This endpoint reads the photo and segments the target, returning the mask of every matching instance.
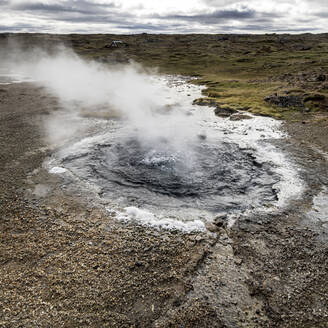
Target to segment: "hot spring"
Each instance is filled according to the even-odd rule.
[[[226,213],[231,220],[242,213],[286,206],[289,199],[297,197],[302,189],[296,168],[283,151],[276,146],[276,141],[284,138],[279,122],[270,118],[252,116],[240,121],[217,117],[211,108],[193,105],[193,100],[201,97],[202,88],[179,76],[163,76],[148,72],[134,63],[122,66],[109,67],[95,62],[85,61],[68,49],[62,49],[56,54],[51,55],[35,50],[29,55],[25,53],[21,57],[17,55],[14,63],[7,63],[11,71],[32,79],[58,98],[61,107],[45,118],[43,128],[54,154],[44,164],[50,173],[62,176],[62,188],[88,194],[87,201],[106,207],[111,215],[122,221],[134,222],[159,228],[179,229],[184,231],[205,230],[205,222],[210,221],[219,213]],[[7,77],[5,83],[10,83]]]
[[[96,192],[111,213],[115,212],[118,219],[159,227],[178,228],[185,230],[203,230],[205,221],[210,221],[219,213],[226,213],[233,217],[246,211],[259,209],[272,206],[283,206],[291,196],[299,193],[301,187],[295,170],[284,154],[271,142],[284,137],[279,128],[279,122],[269,118],[253,117],[247,120],[233,121],[228,118],[216,117],[211,108],[192,105],[192,100],[201,96],[201,87],[190,84],[184,78],[172,76],[152,77],[152,82],[161,86],[167,93],[166,101],[155,112],[156,119],[152,119],[157,129],[156,133],[145,124],[133,124],[127,119],[99,119],[96,114],[87,117],[79,116],[74,118],[75,125],[84,126],[85,134],[80,140],[67,142],[61,147],[48,164],[50,170],[62,168],[62,175],[74,183]]]

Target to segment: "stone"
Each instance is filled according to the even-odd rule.
[[[304,107],[304,105],[302,97],[294,95],[292,95],[280,96],[276,94],[268,96],[264,99],[266,102],[277,106],[286,108],[287,107]]]
[[[215,225],[220,228],[225,228],[227,225],[227,218],[226,214],[220,214],[216,216],[213,222],[214,224]]]
[[[217,116],[222,117],[228,117],[232,115],[233,114],[237,113],[237,111],[236,110],[229,107],[224,107],[216,106],[215,110],[214,111]]]
[[[215,224],[211,223],[207,223],[206,225],[206,229],[209,231],[214,233],[219,231],[219,227]]]
[[[235,114],[231,115],[229,119],[232,121],[237,121],[249,119],[251,119],[253,118],[249,115],[243,114],[239,113],[241,114]]]

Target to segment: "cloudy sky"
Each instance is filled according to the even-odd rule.
[[[315,33],[328,32],[328,0],[52,0],[0,0],[0,32],[82,33],[204,33],[301,33],[310,32]]]

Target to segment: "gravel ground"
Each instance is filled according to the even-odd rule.
[[[328,152],[328,125],[325,117],[309,122],[284,124],[292,137],[281,145],[301,167],[300,173],[307,185],[303,198],[293,202],[282,212],[254,217],[240,218],[233,228],[211,227],[212,232],[200,234],[185,234],[152,230],[133,225],[125,225],[116,222],[93,203],[66,193],[60,177],[47,173],[42,167],[43,160],[51,153],[41,129],[43,119],[60,107],[56,99],[37,86],[22,83],[0,86],[0,289],[0,327],[303,327],[328,327],[328,264],[327,229],[313,220],[309,214],[313,204],[313,197],[319,195],[328,178],[327,160],[322,152]]]

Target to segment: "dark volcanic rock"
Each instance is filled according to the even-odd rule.
[[[214,224],[215,225],[220,228],[226,228],[227,224],[227,215],[225,214],[221,214],[217,215],[213,222]]]
[[[217,106],[217,104],[215,99],[207,98],[198,98],[200,99],[196,99],[193,101],[193,105],[206,106],[213,107]]]
[[[311,101],[317,101],[319,102],[327,100],[325,99],[327,98],[323,95],[319,94],[315,94],[311,95],[307,95],[304,99],[304,102]]]
[[[273,105],[286,108],[287,107],[304,107],[303,101],[302,97],[294,95],[279,96],[276,94],[275,94],[265,98],[265,101]]]
[[[229,107],[223,107],[217,106],[215,109],[215,114],[220,117],[228,117],[232,115],[233,114],[237,113],[237,111],[236,110]]]
[[[215,99],[209,98],[198,98],[200,99],[196,99],[193,101],[193,105],[206,106],[211,107],[215,107],[215,109],[214,111],[217,116],[222,117],[228,117],[238,112],[238,111],[229,107],[222,107],[217,103]]]
[[[326,81],[327,78],[326,75],[322,74],[320,74],[317,76],[317,80],[318,82],[322,82]]]
[[[240,113],[241,114],[235,114],[231,116],[230,115],[230,120],[233,121],[238,121],[243,120],[252,119],[252,117],[248,115]]]

